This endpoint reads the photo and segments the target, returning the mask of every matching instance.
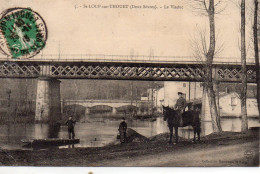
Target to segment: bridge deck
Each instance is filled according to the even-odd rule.
[[[147,80],[170,81],[198,81],[203,82],[205,75],[205,66],[204,62],[186,57],[173,57],[143,56],[143,60],[141,60],[142,56],[135,57],[127,56],[121,58],[120,56],[104,56],[104,59],[96,55],[95,59],[90,56],[89,59],[80,59],[76,56],[72,59],[41,59],[38,57],[31,59],[22,60],[0,59],[0,78],[35,78],[44,77],[62,79],[104,79],[127,80]],[[219,58],[216,58],[213,67],[213,78],[219,81],[226,82],[241,82],[241,67],[239,59],[229,59],[225,61]],[[254,60],[249,59],[247,69],[248,82],[255,82],[256,77],[255,70]],[[72,58],[68,56],[67,58]]]

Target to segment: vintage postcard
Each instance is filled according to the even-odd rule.
[[[0,162],[0,166],[81,167],[209,167],[259,167],[260,88],[259,63],[260,13],[258,0],[100,0],[0,0]]]

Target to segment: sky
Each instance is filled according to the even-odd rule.
[[[185,0],[83,0],[25,0],[21,1],[15,0],[0,0],[0,12],[12,7],[29,7],[40,14],[45,21],[48,29],[48,39],[45,47],[40,54],[46,55],[49,54],[94,54],[117,55],[132,55],[175,56],[193,56],[192,41],[198,34],[198,28],[207,28],[208,24],[208,19],[204,16],[200,15],[192,9],[190,4]],[[217,45],[223,45],[223,51],[217,56],[222,57],[240,57],[239,44],[240,34],[239,32],[240,18],[239,0],[232,0],[228,1],[224,1],[225,10],[220,14],[216,16],[216,31],[218,36]],[[103,8],[85,8],[79,7],[85,5],[112,5],[157,5],[158,9],[128,9],[111,8],[107,9]],[[183,9],[164,9],[165,5],[183,6]],[[251,29],[251,23],[248,19],[246,28]],[[247,34],[247,41],[250,41],[250,31]],[[248,56],[252,57],[251,51],[248,51]]]

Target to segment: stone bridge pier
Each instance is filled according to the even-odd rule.
[[[54,123],[60,120],[61,118],[61,110],[60,91],[60,81],[56,79],[44,77],[40,77],[39,79],[38,77],[37,87],[36,102],[35,121],[42,122],[49,122]]]
[[[113,115],[117,114],[117,110],[116,107],[112,107],[112,113]]]
[[[85,115],[89,115],[90,113],[90,107],[86,107],[85,111]]]

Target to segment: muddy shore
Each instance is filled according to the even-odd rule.
[[[169,134],[160,134],[150,138],[143,137],[136,139],[132,137],[132,142],[122,145],[117,143],[108,145],[104,147],[78,148],[73,148],[61,149],[55,148],[40,150],[5,150],[1,149],[0,154],[0,161],[2,166],[259,166],[259,130],[251,130],[246,133],[224,132],[217,134],[211,134],[202,138],[200,142],[192,143],[190,139],[183,139],[182,137],[177,145],[171,145],[167,143],[169,139]]]

